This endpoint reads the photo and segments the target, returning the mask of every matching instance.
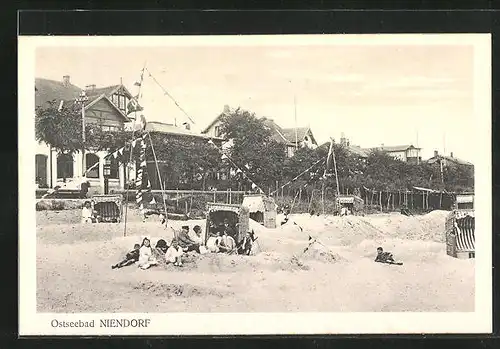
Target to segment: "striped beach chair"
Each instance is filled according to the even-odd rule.
[[[475,258],[475,219],[473,210],[456,210],[451,212],[447,219],[445,226],[446,226],[446,232],[447,254],[456,258]]]

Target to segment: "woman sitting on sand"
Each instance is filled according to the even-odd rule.
[[[236,244],[234,238],[228,235],[226,230],[225,232],[224,230],[222,237],[219,241],[218,247],[220,252],[231,253],[235,251]]]
[[[214,232],[214,233],[210,235],[211,236],[207,239],[206,248],[207,248],[209,252],[216,253],[220,252],[219,251],[219,246],[218,248],[221,239],[221,235],[220,232]]]
[[[97,222],[97,218],[95,214],[95,211],[93,211],[92,206],[90,201],[85,201],[84,205],[82,209],[82,223],[93,223]]]
[[[143,240],[141,248],[139,250],[139,256],[138,267],[142,268],[143,270],[147,269],[151,266],[157,265],[157,261],[155,257],[154,258],[153,250],[150,244],[150,241],[146,236]]]
[[[168,245],[166,241],[163,239],[159,239],[161,240],[158,240],[155,247],[153,251],[153,254],[157,261],[159,262],[164,261],[165,255],[168,249]]]

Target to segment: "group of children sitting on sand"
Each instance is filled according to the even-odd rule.
[[[165,240],[159,239],[154,249],[152,247],[149,238],[145,237],[142,242],[142,245],[136,244],[134,245],[134,249],[127,253],[124,259],[111,267],[114,269],[121,268],[130,265],[135,264],[142,269],[147,269],[152,266],[157,265],[159,261],[163,261],[167,264],[171,263],[175,266],[182,266],[182,262],[181,257],[184,251],[182,249],[178,244],[177,239],[172,240],[171,246],[168,246]]]
[[[242,242],[237,246],[233,238],[224,231],[221,233],[217,232],[209,237],[205,247],[202,243],[201,226],[197,225],[193,227],[194,236],[189,236],[189,226],[183,226],[181,230],[172,241],[169,247],[164,239],[158,240],[154,249],[151,245],[150,239],[146,237],[143,240],[141,245],[135,244],[133,250],[127,253],[124,259],[118,263],[112,266],[112,269],[118,269],[129,265],[136,264],[139,268],[146,269],[159,263],[172,264],[179,267],[182,266],[182,257],[184,253],[192,251],[202,254],[209,253],[225,253],[229,254],[236,253],[245,255],[249,255],[252,248],[253,243],[256,239],[253,232],[248,232]]]

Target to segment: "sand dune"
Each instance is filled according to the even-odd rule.
[[[435,211],[423,216],[408,217],[397,214],[384,214],[361,217],[348,217],[292,215],[290,222],[275,229],[267,229],[252,221],[251,226],[258,237],[260,252],[254,256],[200,255],[193,253],[185,255],[183,268],[157,267],[144,271],[132,266],[113,271],[110,266],[120,260],[129,249],[144,236],[151,237],[153,244],[160,238],[171,239],[172,231],[163,227],[154,219],[145,223],[133,215],[127,224],[127,236],[123,236],[124,224],[81,225],[77,223],[78,212],[38,212],[37,245],[37,307],[40,312],[225,312],[322,311],[474,311],[474,260],[459,260],[446,256],[444,242],[444,222],[447,212]],[[381,245],[405,263],[402,267],[374,263],[375,248]],[[319,240],[304,254],[310,236]],[[187,221],[191,227],[198,223],[204,228],[204,221]],[[187,223],[171,221],[172,227],[177,228]]]

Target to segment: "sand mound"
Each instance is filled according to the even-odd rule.
[[[333,263],[338,262],[344,259],[338,254],[332,251],[325,246],[317,242],[315,242],[308,247],[302,255],[300,259],[307,260],[313,260],[325,263]]]
[[[142,282],[132,288],[134,289],[156,297],[164,297],[168,298],[177,297],[182,297],[186,298],[197,297],[214,296],[220,298],[233,294],[230,292],[224,292],[211,288],[206,288],[198,286],[194,286],[189,284],[172,284],[158,283],[147,281],[149,282]]]

